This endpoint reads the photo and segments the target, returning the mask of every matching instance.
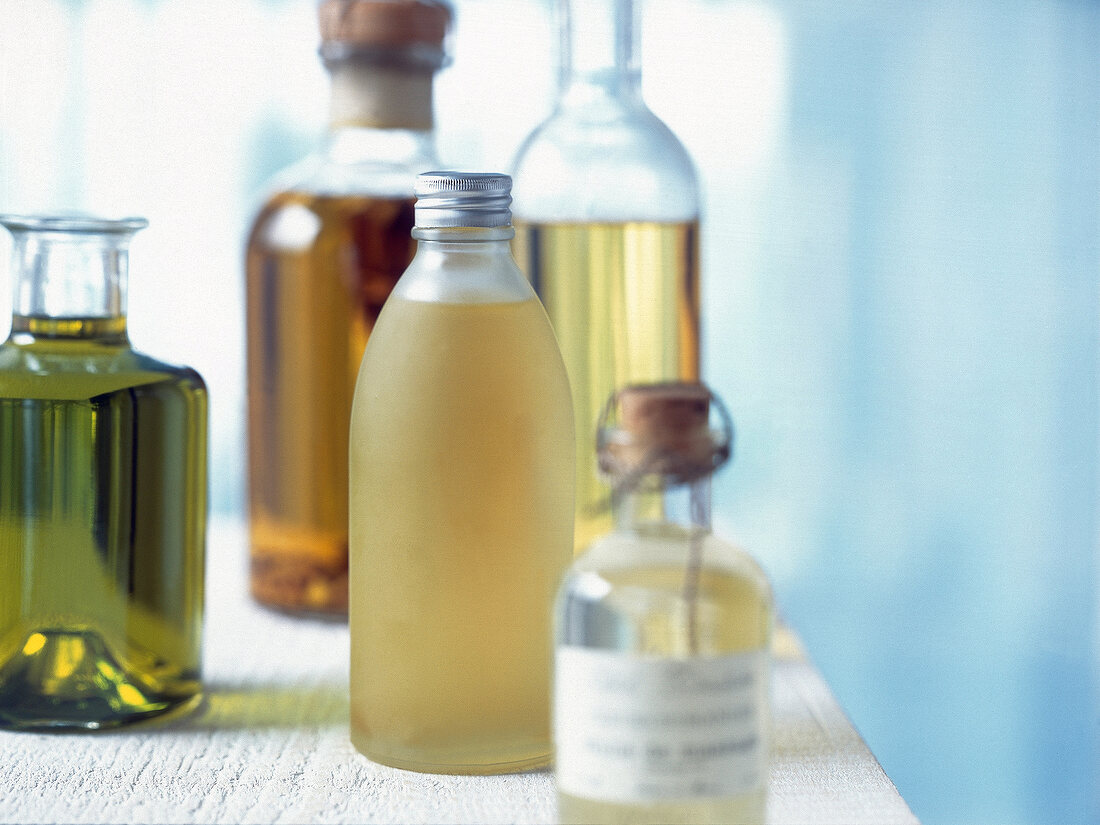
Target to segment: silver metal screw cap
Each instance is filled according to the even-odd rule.
[[[497,227],[510,225],[511,219],[510,205],[512,200],[510,193],[512,182],[509,175],[497,173],[480,173],[449,171],[433,171],[418,175],[414,191],[417,198],[415,206],[415,223],[417,227]]]

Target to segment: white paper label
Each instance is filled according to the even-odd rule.
[[[767,732],[768,660],[764,651],[689,660],[643,658],[618,652],[578,647],[559,647],[556,653],[554,720],[557,783],[563,792],[582,797],[617,802],[636,802],[734,796],[761,787],[767,779]]]

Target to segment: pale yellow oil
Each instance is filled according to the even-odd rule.
[[[356,390],[351,427],[350,531],[351,733],[353,744],[372,760],[399,767],[441,773],[497,773],[546,765],[550,755],[549,698],[552,599],[557,585],[572,556],[573,433],[567,383],[552,333],[537,299],[497,303],[440,303],[413,301],[395,295],[390,298],[368,345]]]
[[[595,424],[610,393],[628,384],[675,379],[694,380],[700,376],[700,309],[698,259],[698,222],[534,223],[516,220],[515,257],[543,302],[558,339],[571,383],[576,427],[575,455],[577,484],[575,546],[578,551],[611,529],[609,490],[597,474],[594,443]]]
[[[616,531],[600,539],[574,564],[562,585],[558,616],[594,616],[590,623],[563,628],[571,643],[651,657],[685,658],[728,655],[770,649],[774,607],[770,587],[761,569],[746,553],[710,535],[702,542],[702,565],[691,587],[695,595],[689,600],[684,537],[677,527],[665,525],[633,531]],[[762,825],[765,820],[766,787],[732,797],[624,803],[578,797],[558,791],[558,816],[561,823],[729,823],[733,825]]]

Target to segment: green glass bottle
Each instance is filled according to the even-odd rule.
[[[0,216],[0,222],[12,233],[15,286],[11,335],[0,347],[0,727],[12,729],[94,729],[114,726],[196,706],[201,695],[200,675],[207,476],[207,395],[202,378],[191,369],[169,365],[132,350],[126,331],[125,297],[129,241],[145,220]]]

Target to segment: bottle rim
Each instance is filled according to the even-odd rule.
[[[135,216],[115,218],[106,218],[76,213],[70,214],[22,214],[0,213],[0,224],[13,233],[22,232],[50,232],[72,234],[101,235],[130,235],[148,226],[148,219]]]
[[[451,59],[444,49],[422,44],[416,44],[393,47],[347,43],[340,41],[327,41],[319,47],[318,52],[324,65],[331,70],[335,66],[347,63],[356,63],[368,66],[373,65],[409,71],[434,72],[451,64]]]

